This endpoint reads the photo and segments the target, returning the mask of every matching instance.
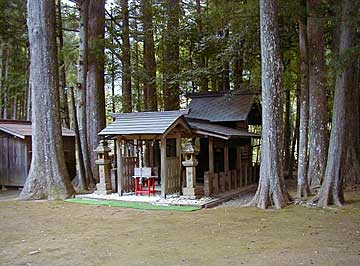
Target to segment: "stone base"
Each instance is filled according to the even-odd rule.
[[[100,183],[96,184],[96,189],[94,193],[100,195],[105,195],[110,194],[112,193],[111,184],[109,183],[103,184],[105,183]]]
[[[191,199],[196,199],[201,197],[201,195],[199,195],[199,192],[197,188],[191,188],[191,187],[189,188],[185,187],[187,188],[183,188],[182,193],[183,191],[183,196],[188,198]]]

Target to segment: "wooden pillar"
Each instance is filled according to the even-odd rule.
[[[229,170],[229,146],[228,142],[225,143],[224,152],[224,170],[225,188],[224,186],[226,192],[226,190],[231,190],[231,176]]]
[[[117,190],[119,195],[122,195],[123,191],[123,181],[124,183],[123,176],[123,168],[122,151],[122,147],[121,138],[119,135],[117,138],[117,143],[116,148],[117,148],[116,152],[117,164]]]
[[[181,176],[182,170],[181,172],[182,167],[182,163],[181,148],[181,136],[178,135],[176,139],[176,156],[178,157],[179,163],[179,169],[178,183],[179,191],[180,193],[182,188],[181,183]]]
[[[237,146],[237,156],[236,167],[237,171],[239,174],[238,173],[239,182],[239,186],[242,187],[243,183],[242,169],[241,154],[241,147],[239,146]]]
[[[214,171],[214,141],[213,137],[209,137],[208,139],[209,151],[209,173],[214,173],[215,169]]]
[[[208,139],[209,159],[209,171],[204,173],[204,195],[209,197],[212,192],[212,186],[214,174],[214,142],[213,137],[209,137]]]
[[[224,149],[224,172],[228,172],[229,170],[229,145],[226,141]]]
[[[166,139],[162,137],[160,145],[161,155],[161,197],[166,198],[167,190],[167,173],[166,154]]]

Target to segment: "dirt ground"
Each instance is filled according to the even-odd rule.
[[[346,195],[349,203],[345,208],[325,210],[298,206],[291,206],[279,211],[265,211],[252,208],[239,208],[241,199],[213,209],[206,209],[189,213],[169,211],[149,211],[59,202],[19,202],[14,200],[16,192],[0,192],[0,265],[151,265],[319,265],[323,266],[332,265],[360,265],[360,193],[350,192]]]

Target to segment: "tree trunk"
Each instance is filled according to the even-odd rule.
[[[309,148],[309,161],[308,178],[311,189],[316,190],[319,188],[325,173],[328,142],[328,137],[327,124],[328,120],[327,115],[327,100],[326,96],[327,92],[325,76],[325,63],[323,22],[322,17],[319,11],[321,2],[321,0],[308,0],[308,4],[309,16],[307,22],[308,45],[309,51],[309,114],[309,139],[310,143]]]
[[[57,24],[59,49],[59,86],[60,104],[60,108],[62,124],[64,127],[68,128],[70,127],[69,116],[67,96],[66,89],[66,75],[64,59],[64,53],[63,48],[64,44],[63,35],[62,21],[61,4],[61,0],[57,0],[56,4],[57,6],[57,19],[58,23]]]
[[[179,21],[180,11],[179,0],[166,0],[167,8],[167,24],[165,44],[165,56],[164,60],[165,64],[164,71],[164,106],[165,110],[175,110],[180,108],[180,98],[179,100],[180,90],[179,83],[176,76],[179,74],[179,36],[178,32],[179,28]]]
[[[334,204],[338,206],[342,206],[344,202],[344,196],[343,189],[346,173],[350,173],[344,167],[348,166],[346,163],[349,150],[346,148],[348,137],[352,135],[347,132],[353,130],[352,117],[348,116],[349,112],[353,112],[355,106],[348,106],[352,101],[353,93],[358,90],[357,85],[357,63],[356,56],[349,56],[346,60],[337,76],[335,88],[334,107],[332,121],[332,129],[330,139],[325,178],[319,193],[317,206],[324,207]],[[358,4],[350,0],[344,0],[342,3],[342,13],[340,25],[340,36],[339,55],[345,57],[350,48],[354,49],[356,44],[355,38],[356,34],[356,27],[351,24],[352,18],[355,18]]]
[[[234,85],[234,89],[241,89],[241,87],[243,80],[243,66],[244,62],[243,53],[243,44],[241,40],[240,39],[236,41],[235,48],[236,49],[235,51],[236,53],[234,57],[233,65]]]
[[[28,22],[30,49],[30,58],[31,62],[30,77],[32,85],[32,102],[34,103],[32,107],[32,159],[29,174],[19,198],[23,200],[48,198],[49,200],[66,198],[72,195],[74,191],[70,182],[65,163],[61,133],[59,109],[58,76],[57,67],[58,67],[56,42],[55,23],[55,2],[47,0],[28,0]],[[37,104],[40,99],[42,104]]]
[[[129,28],[129,19],[128,0],[120,0],[121,7],[122,21],[122,39],[123,43],[121,49],[122,47],[122,104],[122,108],[123,112],[132,112],[132,100],[131,77],[131,64],[130,51]]]
[[[99,142],[99,138],[97,134],[106,126],[105,107],[104,75],[104,42],[105,20],[105,0],[90,0],[89,4],[88,37],[88,73],[87,78],[86,101],[88,149],[90,156],[90,160],[92,172],[95,178],[98,179],[98,169],[95,163],[97,156],[94,150],[95,150]]]
[[[75,100],[73,88],[70,88],[69,93],[71,105],[70,109],[72,113],[71,115],[73,119],[73,127],[75,134],[75,141],[77,168],[77,173],[76,178],[77,182],[76,187],[77,187],[81,190],[87,190],[88,188],[86,174],[84,162],[83,157],[83,153],[81,145],[81,141],[78,122],[76,112]]]
[[[9,64],[10,55],[10,51],[9,47],[5,46],[5,50],[4,69],[4,76],[2,81],[3,99],[2,103],[3,105],[3,117],[4,119],[8,119],[8,107],[9,97],[8,82]]]
[[[153,32],[153,25],[152,21],[153,19],[152,4],[152,0],[142,0],[142,13],[144,36],[144,70],[145,74],[144,87],[144,105],[146,111],[156,111],[157,109],[156,79],[156,71],[155,52]]]
[[[79,55],[78,72],[77,95],[77,99],[76,108],[79,131],[81,150],[85,169],[87,185],[91,186],[95,186],[95,181],[93,177],[90,160],[88,143],[87,124],[86,96],[87,86],[88,56],[88,16],[89,0],[77,1],[80,12],[80,34]]]
[[[307,197],[310,192],[307,175],[308,165],[308,133],[309,111],[309,74],[308,55],[307,36],[306,23],[306,19],[299,19],[299,36],[300,58],[300,69],[302,78],[301,82],[300,93],[300,117],[299,134],[298,167],[298,173],[297,198]]]
[[[208,83],[209,81],[206,73],[205,72],[207,66],[206,63],[206,59],[205,55],[203,51],[201,51],[199,55],[199,68],[202,70],[200,76],[200,91],[204,91],[202,92],[208,91]],[[200,43],[203,36],[203,30],[202,13],[201,0],[196,0],[197,21],[198,29],[199,41]]]
[[[284,129],[284,133],[283,137],[284,145],[284,174],[286,178],[289,178],[289,172],[291,171],[290,166],[290,159],[291,139],[291,123],[290,118],[291,112],[290,114],[291,104],[291,96],[290,89],[288,88],[286,89],[285,90],[285,108]]]
[[[296,111],[295,126],[292,139],[290,156],[289,165],[289,179],[293,179],[293,172],[295,161],[295,150],[299,151],[299,136],[300,116],[300,78],[298,81],[296,93]]]
[[[264,209],[272,206],[277,209],[285,206],[289,198],[284,185],[282,163],[282,99],[281,95],[282,91],[282,65],[281,65],[279,40],[277,20],[277,0],[260,0],[261,47],[262,63],[262,96],[263,106],[262,119],[263,123],[262,136],[260,176],[258,188],[253,200],[248,204],[251,206],[256,206]]]

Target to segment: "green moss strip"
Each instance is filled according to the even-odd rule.
[[[195,211],[201,209],[201,207],[191,206],[173,206],[153,205],[148,203],[134,202],[117,201],[109,200],[84,199],[82,199],[74,198],[72,199],[66,199],[65,202],[76,203],[105,206],[114,207],[132,208],[136,209],[149,210],[164,210],[177,211],[188,212]]]

